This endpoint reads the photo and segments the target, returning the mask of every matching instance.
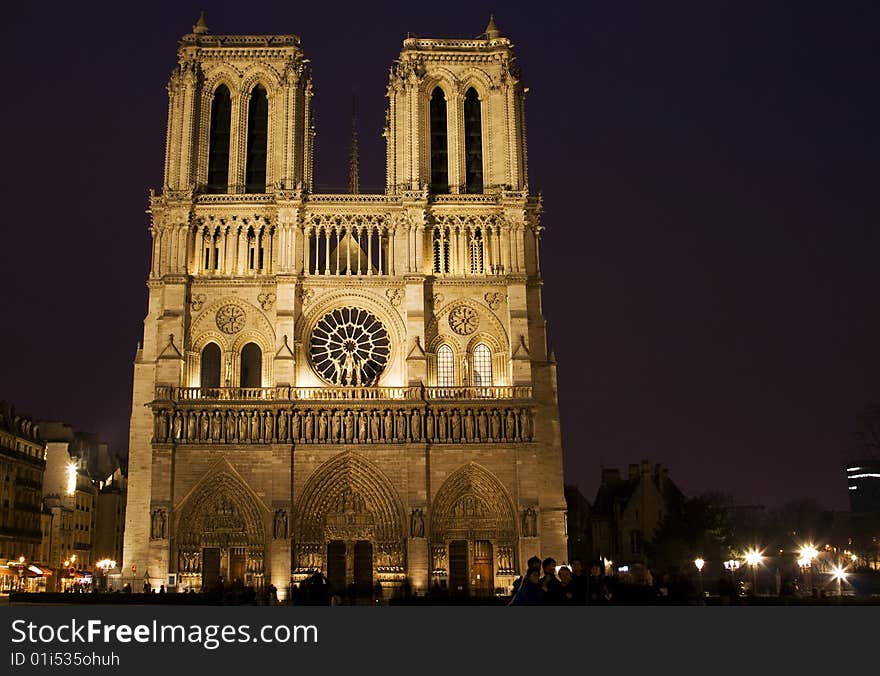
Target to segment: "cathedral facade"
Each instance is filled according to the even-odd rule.
[[[283,590],[317,570],[334,586],[398,585],[407,577],[416,591],[437,583],[473,594],[504,593],[531,555],[566,557],[565,514],[555,361],[548,349],[541,300],[539,255],[541,200],[528,191],[523,85],[510,42],[492,22],[478,39],[406,39],[388,75],[386,192],[379,194],[316,194],[312,189],[313,136],[312,83],[308,62],[295,35],[212,35],[202,19],[180,42],[177,67],[170,77],[164,188],[150,196],[152,259],[143,343],[135,358],[124,557],[125,576],[167,584],[169,574],[192,589],[212,588],[220,578]]]

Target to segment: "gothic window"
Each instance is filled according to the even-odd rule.
[[[433,242],[433,273],[438,274],[444,273],[447,274],[450,272],[450,264],[449,260],[450,256],[449,233],[446,228],[437,227],[434,229]]]
[[[257,388],[262,386],[262,380],[261,376],[262,366],[262,352],[258,345],[254,343],[249,343],[244,346],[241,353],[240,367],[240,386],[244,388]]]
[[[447,128],[447,109],[445,95],[442,89],[438,87],[433,91],[430,103],[430,129],[431,175],[430,186],[433,193],[449,193],[448,176],[448,151]]]
[[[266,188],[267,141],[268,137],[268,102],[266,89],[261,85],[257,85],[251,93],[248,111],[248,125],[245,188],[246,193],[264,193]]]
[[[454,355],[452,349],[447,345],[441,345],[437,352],[437,384],[441,387],[449,387],[454,386]]]
[[[231,114],[231,99],[229,89],[224,85],[220,85],[215,92],[211,108],[208,173],[207,180],[207,191],[211,193],[226,193],[228,189],[228,176]]]
[[[310,358],[315,371],[324,379],[338,386],[371,386],[376,384],[389,359],[390,353],[390,340],[387,332],[379,319],[366,310],[350,307],[342,307],[329,312],[316,325],[310,340]]]
[[[477,387],[492,386],[492,358],[491,351],[485,344],[481,343],[475,347],[473,354],[473,362],[472,366],[473,376],[473,385]]]
[[[221,355],[219,346],[215,343],[210,343],[202,350],[201,359],[201,365],[200,386],[203,388],[216,388],[220,386]]]
[[[475,89],[470,88],[465,95],[464,107],[466,182],[466,193],[483,193],[482,133],[481,122],[481,106],[479,97]]]
[[[470,262],[470,274],[483,274],[484,270],[484,244],[481,228],[476,228],[472,231],[469,244]]]

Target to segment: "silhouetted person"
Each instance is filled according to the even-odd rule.
[[[545,594],[543,590],[543,584],[541,570],[538,568],[531,568],[527,572],[517,592],[512,599],[509,605],[518,606],[524,605],[528,606],[533,605],[542,605],[545,601]]]
[[[557,561],[551,557],[547,557],[542,563],[543,572],[542,587],[545,595],[544,599],[544,603],[550,605],[554,605],[561,602],[561,587],[559,579],[556,576],[556,569]]]

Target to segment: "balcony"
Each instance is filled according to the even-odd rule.
[[[211,388],[158,386],[156,390],[156,399],[160,401],[209,403],[216,402],[298,402],[357,401],[399,401],[403,402],[434,401],[512,400],[531,399],[533,389],[528,386],[447,387],[290,387],[244,388],[227,387]]]

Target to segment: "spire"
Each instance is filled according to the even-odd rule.
[[[501,36],[501,32],[495,22],[494,15],[495,14],[491,14],[489,22],[484,32],[485,39],[495,39]]]
[[[205,12],[206,11],[202,10],[199,18],[196,24],[193,26],[192,31],[195,34],[207,34],[209,31],[206,21],[205,16]]]
[[[349,163],[349,193],[354,194],[359,193],[359,160],[358,143],[357,120],[357,105],[356,96],[353,95],[352,102],[352,132]]]

